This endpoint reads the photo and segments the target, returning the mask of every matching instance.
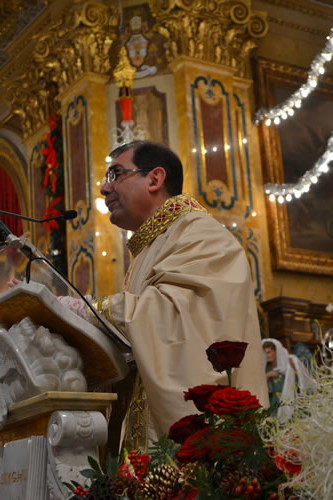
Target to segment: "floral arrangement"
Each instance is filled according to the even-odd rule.
[[[272,410],[263,409],[256,397],[246,390],[239,390],[231,386],[231,369],[240,366],[248,343],[223,341],[212,344],[206,351],[208,359],[217,372],[227,371],[229,385],[202,385],[190,388],[184,394],[184,399],[193,401],[199,413],[186,416],[172,425],[167,436],[163,436],[150,450],[150,454],[143,454],[138,450],[124,451],[119,459],[107,459],[104,472],[95,460],[89,457],[90,469],[83,470],[81,474],[88,479],[84,486],[73,481],[66,484],[72,493],[71,500],[85,497],[90,500],[123,499],[190,500],[214,499],[219,500],[244,499],[274,500],[279,498],[281,487],[292,476],[299,473],[299,467],[295,467],[287,454],[280,456],[274,450],[270,440],[264,438],[260,429],[265,426]],[[290,489],[284,488],[284,499],[292,499],[292,493]]]
[[[312,376],[315,380],[316,388],[315,392],[299,394],[295,401],[293,418],[282,425],[277,420],[273,420],[270,425],[261,429],[263,441],[269,444],[273,441],[275,452],[281,461],[288,462],[291,472],[296,471],[296,475],[291,473],[282,488],[292,488],[296,496],[301,499],[328,500],[333,499],[333,415],[332,411],[333,399],[333,354],[332,345],[321,345],[321,349],[317,354],[318,361],[314,357],[312,369]]]
[[[42,188],[48,200],[48,204],[42,217],[46,219],[52,217],[62,214],[64,210],[64,179],[63,156],[63,143],[62,136],[61,117],[57,115],[51,115],[48,121],[49,132],[41,149],[41,153],[43,160],[41,165],[42,177]],[[47,255],[53,263],[63,274],[67,275],[66,238],[65,223],[63,220],[43,221],[43,225],[50,236],[50,241]]]

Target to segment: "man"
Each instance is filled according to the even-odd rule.
[[[206,212],[194,198],[182,192],[183,173],[180,159],[165,146],[145,141],[137,141],[119,147],[111,153],[111,161],[100,191],[111,214],[110,221],[123,229],[135,231],[128,244],[133,260],[125,278],[123,291],[95,302],[97,309],[124,334],[131,344],[140,379],[136,384],[127,416],[127,447],[144,449],[150,443],[167,432],[173,423],[184,416],[197,412],[192,402],[185,402],[183,394],[189,387],[204,384],[226,384],[226,378],[213,370],[204,351],[214,342],[224,340],[249,342],[241,368],[234,370],[233,386],[249,390],[258,397],[264,406],[268,402],[257,314],[249,267],[244,250],[228,230]]]

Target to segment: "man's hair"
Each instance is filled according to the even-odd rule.
[[[133,156],[132,161],[138,168],[147,170],[141,174],[146,176],[148,172],[158,166],[164,168],[166,173],[166,177],[164,185],[167,192],[171,197],[182,193],[183,179],[183,169],[182,164],[178,156],[166,146],[162,144],[148,141],[132,141],[132,142],[119,146],[110,153],[112,160],[116,159],[121,154],[128,150],[133,149]]]

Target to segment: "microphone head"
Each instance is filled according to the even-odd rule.
[[[73,219],[77,217],[77,211],[73,210],[68,210],[66,211],[65,211],[63,215],[64,215],[65,220]]]

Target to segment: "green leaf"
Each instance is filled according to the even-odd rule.
[[[175,456],[179,448],[179,446],[175,444],[172,440],[168,439],[166,435],[163,435],[158,441],[154,442],[152,446],[149,450],[151,456],[152,464],[157,465],[161,465],[165,463],[170,463],[170,457],[172,460]]]
[[[98,475],[94,477],[99,477],[104,474],[100,466],[96,460],[93,457],[89,456],[88,455],[88,460],[89,464],[96,473]]]
[[[65,482],[62,482],[63,485],[67,487],[70,491],[73,491],[75,489],[75,485]]]
[[[110,455],[112,454],[108,454],[105,461],[105,467],[106,475],[111,478],[115,475],[119,467],[119,457],[114,457]]]
[[[96,471],[95,471],[92,469],[84,469],[80,471],[80,473],[81,475],[87,478],[92,479],[96,478]]]

